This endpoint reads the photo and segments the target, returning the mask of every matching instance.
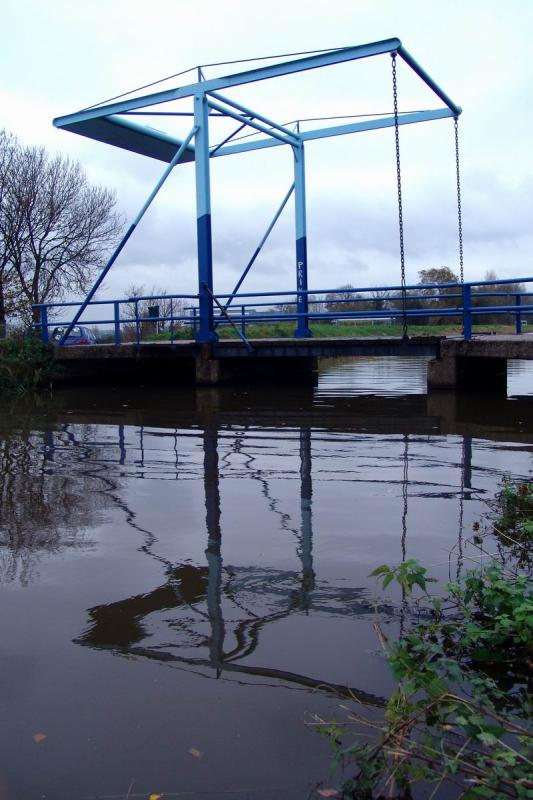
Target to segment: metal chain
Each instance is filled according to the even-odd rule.
[[[409,434],[404,434],[403,466],[402,487],[403,506],[402,515],[402,534],[401,539],[402,563],[406,562],[407,528],[408,504],[409,470]],[[405,586],[402,586],[402,600],[400,612],[400,639],[403,638],[407,605],[407,600]]]
[[[463,247],[462,213],[461,198],[460,164],[459,144],[458,121],[458,117],[454,117],[454,124],[455,146],[456,170],[457,200],[458,222],[459,259],[460,267],[460,284],[464,283]]]
[[[400,152],[399,128],[398,113],[397,79],[396,66],[396,53],[392,53],[392,73],[394,112],[395,142],[397,178],[398,210],[400,250],[401,268],[401,283],[402,305],[403,339],[408,338],[406,306],[406,298],[405,258],[404,239],[403,212],[402,195]]]

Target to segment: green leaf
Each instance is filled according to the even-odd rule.
[[[383,581],[383,589],[385,590],[390,584],[393,580],[395,575],[391,574],[387,574]]]
[[[488,732],[484,731],[479,733],[477,737],[482,743],[488,746],[492,746],[496,744],[498,740],[497,740],[495,736]]]
[[[382,565],[378,567],[375,570],[370,573],[369,577],[375,577],[390,572],[390,567],[387,565]]]

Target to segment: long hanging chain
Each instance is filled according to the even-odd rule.
[[[397,182],[398,206],[399,234],[400,245],[401,275],[402,312],[403,332],[403,339],[408,338],[407,322],[406,303],[407,298],[406,289],[405,266],[404,234],[403,217],[402,193],[399,132],[398,107],[396,61],[396,53],[392,53],[392,71],[394,114],[395,140],[396,156]]]
[[[464,283],[463,247],[462,213],[461,198],[460,164],[459,143],[458,121],[458,117],[454,117],[454,124],[455,146],[456,170],[457,200],[458,224],[459,256],[460,272],[460,284]]]

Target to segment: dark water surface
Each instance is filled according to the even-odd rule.
[[[505,476],[530,477],[533,451],[533,377],[530,367],[516,363],[509,368],[509,398],[425,393],[425,360],[361,359],[323,364],[317,389],[112,389],[64,391],[51,400],[0,405],[0,800],[148,797],[151,792],[173,797],[217,798],[308,798],[317,785],[332,785],[328,743],[305,724],[313,714],[342,717],[339,697],[350,692],[378,709],[393,686],[372,627],[377,586],[367,575],[378,565],[417,557],[442,579],[468,566],[470,530]],[[382,618],[392,635],[403,624],[398,595],[380,601]]]

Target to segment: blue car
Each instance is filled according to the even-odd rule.
[[[66,346],[83,345],[89,345],[96,344],[96,336],[87,327],[81,326],[76,326],[72,329],[64,343]],[[51,337],[53,342],[59,342],[66,329],[65,327],[58,327],[54,329]]]

